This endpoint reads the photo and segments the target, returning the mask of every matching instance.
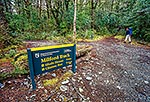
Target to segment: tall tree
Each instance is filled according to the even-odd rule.
[[[42,9],[42,0],[40,0],[40,2],[39,6],[40,4],[39,9],[39,16],[41,19]]]
[[[27,17],[29,20],[31,18],[31,14],[29,13],[31,13],[30,9],[31,5],[32,4],[30,0],[24,0],[25,5],[25,9]]]
[[[76,43],[76,11],[77,7],[76,9],[77,5],[76,7],[77,3],[77,0],[74,0],[74,16],[73,27],[73,31],[74,35],[73,33],[74,37],[74,43]]]
[[[47,11],[46,9],[47,13],[48,20],[50,18],[49,5],[49,4],[48,0],[45,0],[46,6]]]
[[[0,45],[2,55],[3,53],[3,48],[4,48],[11,44],[11,40],[12,38],[13,37],[9,36],[8,31],[8,24],[6,20],[6,18],[4,12],[4,5],[2,1],[0,1],[0,16],[1,14],[0,19]]]
[[[95,17],[95,13],[94,15],[96,7],[98,2],[98,0],[91,0],[91,29],[94,29],[95,27],[95,18],[94,20]]]

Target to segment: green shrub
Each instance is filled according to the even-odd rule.
[[[12,49],[10,49],[9,52],[9,57],[14,57],[16,53],[16,50]]]

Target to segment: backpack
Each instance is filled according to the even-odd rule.
[[[132,35],[132,28],[129,28],[130,35]]]

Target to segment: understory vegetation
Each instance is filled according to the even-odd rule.
[[[33,1],[25,0],[24,1],[18,0],[3,0],[0,2],[1,8],[1,24],[2,22],[0,35],[2,36],[0,40],[4,45],[12,44],[15,44],[23,40],[58,40],[54,37],[63,37],[72,40],[73,29],[74,1],[68,0],[63,0],[59,1],[55,0],[31,0]],[[102,0],[104,1],[98,0],[90,0],[92,1],[84,0],[78,0],[77,5],[77,19],[76,23],[77,31],[77,38],[88,39],[92,39],[98,36],[109,35],[115,35],[116,33],[124,35],[124,27],[128,26],[133,28],[133,37],[141,40],[150,42],[150,1],[148,0]],[[6,38],[7,41],[3,42]],[[121,30],[117,29],[121,27]]]
[[[51,40],[55,42],[64,43],[73,43],[73,29],[74,7],[74,1],[70,0],[1,0],[0,3],[0,48],[1,46],[0,53],[0,58],[1,62],[11,59],[9,60],[15,59],[18,53],[20,54],[22,50],[17,50],[19,48],[21,49],[22,41],[35,40]],[[77,41],[84,40],[96,40],[108,36],[115,36],[122,39],[125,35],[125,27],[133,27],[133,38],[137,39],[137,40],[146,42],[150,42],[150,0],[89,0],[91,1],[85,0],[78,0],[77,3],[76,32],[77,30],[76,39]],[[23,63],[27,61],[27,56],[22,54],[14,61],[12,61],[12,64],[15,68],[12,73],[12,75],[19,73],[27,73],[26,69],[27,65]],[[11,73],[7,74],[0,75],[4,77]]]

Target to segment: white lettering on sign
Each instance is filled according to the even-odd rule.
[[[64,51],[65,53],[70,52],[72,51],[69,49],[65,49]]]
[[[59,53],[59,51],[52,51],[52,52],[40,53],[40,56],[43,57],[49,56],[55,53]]]

